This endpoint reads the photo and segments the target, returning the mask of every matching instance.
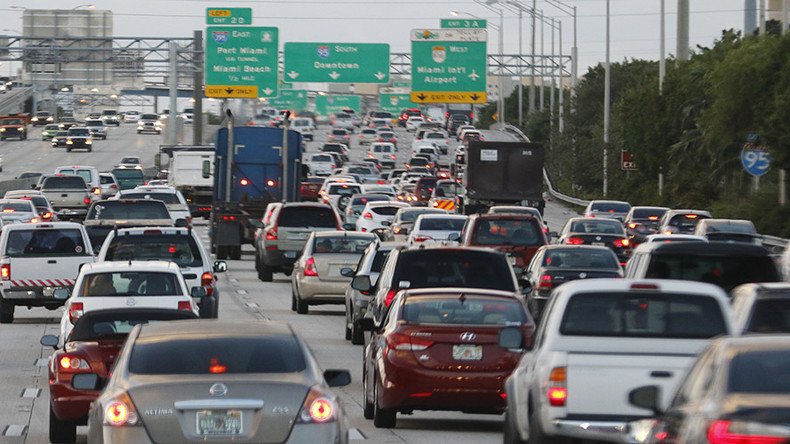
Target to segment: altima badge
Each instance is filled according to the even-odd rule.
[[[227,386],[221,383],[215,383],[210,387],[209,392],[210,396],[215,397],[223,397],[227,395],[228,390]]]

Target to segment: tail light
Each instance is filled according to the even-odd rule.
[[[34,217],[30,219],[29,223],[38,223],[40,221],[39,218],[35,217]]]
[[[247,178],[242,178],[239,182],[241,186],[245,186],[249,185],[250,182],[249,181]]]
[[[616,239],[613,241],[613,245],[618,248],[627,247],[631,244],[630,243],[629,239]]]
[[[333,401],[319,388],[313,387],[308,394],[304,402],[301,410],[296,420],[300,423],[308,424],[325,423],[337,420],[337,407]]]
[[[392,155],[390,156],[392,160],[396,160],[397,158],[397,156],[396,155]]]
[[[303,272],[304,276],[307,276],[318,277],[318,275],[315,264],[314,258],[311,257],[307,259],[305,263],[305,267]]]
[[[110,426],[117,427],[134,426],[139,424],[139,417],[133,402],[125,391],[105,404],[104,409],[104,424]]]
[[[723,420],[717,420],[712,422],[708,429],[707,436],[709,444],[773,444],[786,443],[788,438],[786,433],[779,432],[783,436],[769,435],[770,427],[762,424],[754,424],[747,422]]]
[[[212,285],[214,278],[212,274],[208,272],[206,272],[202,274],[201,279],[201,285],[204,286],[208,286]]]
[[[538,284],[538,289],[541,290],[549,290],[553,289],[554,285],[553,283],[552,276],[548,274],[544,274],[540,276]]]
[[[566,239],[565,243],[571,245],[579,245],[584,244],[584,239],[577,237],[571,237],[567,239]]]
[[[366,212],[363,214],[363,218],[365,219],[372,220],[372,213],[370,212]]]
[[[47,220],[51,219],[52,215],[52,213],[50,212],[46,212],[42,215],[42,219]]]
[[[72,355],[65,354],[56,357],[59,372],[66,373],[83,373],[91,371],[90,365],[86,359]]]
[[[79,302],[75,302],[70,304],[68,313],[69,317],[70,323],[73,324],[84,314],[84,307],[83,303]]]
[[[265,183],[266,183],[266,186],[272,188],[277,186],[277,182],[276,181],[272,179],[268,179]]]
[[[551,406],[556,407],[564,407],[567,399],[567,375],[565,367],[556,367],[551,370],[549,378],[549,384],[547,396]]]
[[[83,201],[85,203],[83,204],[89,205],[91,202],[91,198],[89,197],[85,197]]]
[[[629,223],[628,226],[629,228],[633,229],[637,228],[638,224],[636,223]]]
[[[413,242],[424,242],[432,239],[431,237],[425,236],[416,236],[415,238],[414,236]]]
[[[95,195],[101,195],[101,189],[99,187],[95,187],[92,189],[92,193]]]
[[[191,301],[179,301],[177,307],[178,311],[192,311],[192,305]]]
[[[224,215],[220,218],[224,221],[235,221],[236,219],[237,218],[233,215]]]
[[[275,241],[278,240],[278,234],[277,227],[272,227],[266,231],[265,238],[265,240],[271,241]]]
[[[392,350],[407,351],[422,351],[434,344],[432,340],[417,336],[412,336],[400,333],[392,333],[386,337],[387,347]]]

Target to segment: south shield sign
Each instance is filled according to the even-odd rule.
[[[396,114],[406,108],[418,107],[418,105],[412,102],[410,94],[406,93],[380,93],[380,109],[391,113]]]
[[[289,43],[284,44],[284,81],[289,82],[363,83],[388,83],[390,64],[389,44],[342,43]]]
[[[411,100],[416,103],[486,103],[487,43],[487,31],[483,29],[418,29],[411,31],[412,53],[412,73]]]
[[[242,98],[273,97],[278,95],[278,29],[274,27],[257,27],[209,26],[206,32],[206,58],[205,93],[207,97],[224,98]]]
[[[361,110],[361,106],[360,96],[354,95],[317,95],[315,98],[315,103],[316,113],[323,115],[327,115],[340,112],[344,109],[353,109],[358,114]]]

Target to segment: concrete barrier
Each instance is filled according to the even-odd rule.
[[[31,190],[33,185],[34,185],[38,182],[38,178],[26,178],[24,179],[17,179],[2,181],[0,181],[0,196],[4,195],[7,191],[18,190]]]

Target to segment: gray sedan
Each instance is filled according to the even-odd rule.
[[[130,333],[104,391],[92,405],[89,417],[88,443],[110,442],[143,444],[156,442],[183,443],[203,441],[228,442],[347,443],[348,433],[344,411],[329,387],[348,385],[351,379],[348,370],[327,370],[322,373],[304,341],[286,324],[266,321],[240,322],[197,320],[138,325]],[[103,385],[95,373],[76,374],[72,384],[79,389],[96,389]]]

